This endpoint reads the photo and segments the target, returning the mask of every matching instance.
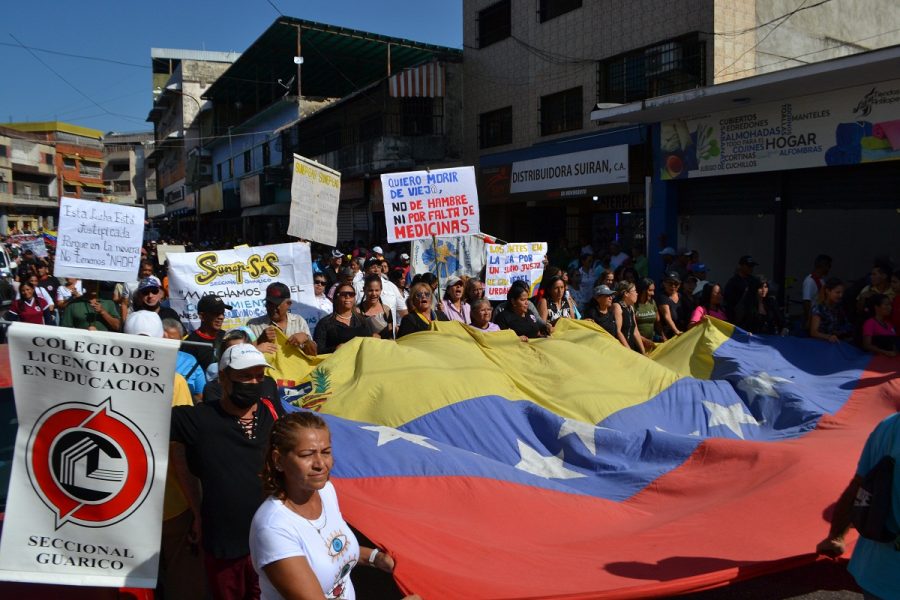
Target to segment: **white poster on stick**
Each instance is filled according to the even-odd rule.
[[[533,243],[485,244],[486,259],[485,294],[489,300],[505,300],[510,287],[515,281],[523,281],[528,285],[529,297],[533,296],[541,282],[544,268],[544,259],[547,253],[547,242],[534,242]]]
[[[18,424],[6,512],[0,545],[0,580],[68,585],[155,588],[157,577],[175,366],[179,343],[166,339],[16,323],[9,328],[10,360]]]
[[[339,172],[304,157],[294,154],[294,164],[291,191],[291,202],[288,235],[305,240],[311,240],[330,246],[337,246],[337,221],[341,182],[341,176]]]
[[[384,201],[387,236],[390,243],[403,242],[426,238],[470,235],[480,233],[478,197],[473,166],[387,174],[381,175]]]
[[[60,208],[54,276],[117,282],[129,282],[137,279],[144,226],[144,209],[108,203],[63,197],[60,202]]]

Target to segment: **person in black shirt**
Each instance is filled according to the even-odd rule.
[[[507,295],[508,309],[498,313],[493,321],[502,329],[512,329],[518,336],[530,339],[549,336],[548,326],[539,322],[535,316],[528,311],[529,295],[528,285],[523,282],[517,280],[510,288]]]
[[[449,321],[448,317],[441,310],[433,308],[434,291],[424,277],[411,285],[410,294],[407,300],[408,312],[401,320],[397,334],[397,338],[413,333],[430,330],[433,321]]]
[[[681,282],[679,275],[674,271],[666,274],[662,283],[663,293],[657,295],[657,304],[662,331],[664,336],[668,339],[681,334],[686,329],[686,324],[681,321],[682,316],[680,288]]]
[[[327,282],[326,289],[330,289],[339,279],[338,275],[343,262],[343,253],[337,249],[333,249],[330,254],[327,260],[327,265],[321,269],[322,274],[326,277]]]
[[[214,598],[259,598],[258,580],[251,564],[248,541],[251,521],[263,498],[262,485],[259,475],[263,467],[267,442],[274,423],[284,413],[279,398],[268,397],[263,386],[267,364],[263,355],[252,344],[239,344],[226,349],[220,361],[219,380],[223,389],[220,402],[207,402],[192,406],[180,406],[172,409],[171,442],[184,445],[190,470],[200,481],[202,492],[199,523],[195,520],[195,535],[199,532],[203,548],[208,584]]]
[[[224,321],[224,312],[233,308],[225,304],[217,295],[209,294],[202,297],[197,304],[197,309],[200,320],[200,327],[188,335],[184,340],[190,342],[199,342],[203,345],[188,344],[184,345],[183,350],[193,355],[197,360],[204,371],[215,361],[216,352],[224,335],[222,328]]]
[[[59,279],[55,277],[50,276],[49,271],[49,266],[45,264],[38,264],[37,268],[38,272],[38,284],[47,291],[51,299],[55,302],[57,290],[60,284]]]
[[[728,317],[729,322],[735,322],[737,308],[745,294],[753,278],[753,270],[758,264],[751,256],[745,255],[740,257],[737,269],[732,277],[728,280],[723,291],[723,300],[725,312]]]
[[[372,337],[364,318],[356,307],[355,299],[356,293],[352,283],[345,282],[337,285],[333,300],[333,312],[320,320],[316,325],[313,337],[319,353],[333,353],[338,347],[356,337]]]
[[[585,310],[583,319],[592,321],[608,332],[612,337],[618,341],[618,328],[615,321],[614,313],[611,307],[613,303],[615,292],[606,285],[597,285],[593,291],[593,298],[590,304]]]

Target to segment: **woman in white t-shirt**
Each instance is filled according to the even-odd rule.
[[[324,420],[314,413],[304,411],[289,414],[278,420],[272,430],[262,476],[265,491],[269,496],[258,509],[253,519],[250,534],[250,548],[253,565],[259,576],[262,600],[304,598],[352,599],[356,597],[349,571],[360,561],[389,573],[393,572],[394,560],[387,552],[359,546],[355,536],[341,515],[335,490],[329,479],[333,461],[330,433]]]

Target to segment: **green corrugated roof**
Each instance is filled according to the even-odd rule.
[[[287,83],[298,71],[293,59],[297,54],[297,31],[301,31],[302,55],[304,59],[302,67],[302,95],[309,97],[342,97],[386,76],[388,72],[388,47],[390,46],[391,74],[405,68],[435,59],[460,60],[463,54],[461,50],[288,17],[280,17],[259,37],[207,91],[204,96],[218,102],[241,102],[248,110],[260,110],[286,94],[287,90],[277,80]],[[296,95],[297,86],[293,82],[289,94]]]

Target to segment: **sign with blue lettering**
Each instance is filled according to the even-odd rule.
[[[384,198],[386,226],[389,243],[395,243],[435,237],[443,237],[475,234],[480,232],[478,199],[474,167],[465,167],[385,174],[381,176]]]

